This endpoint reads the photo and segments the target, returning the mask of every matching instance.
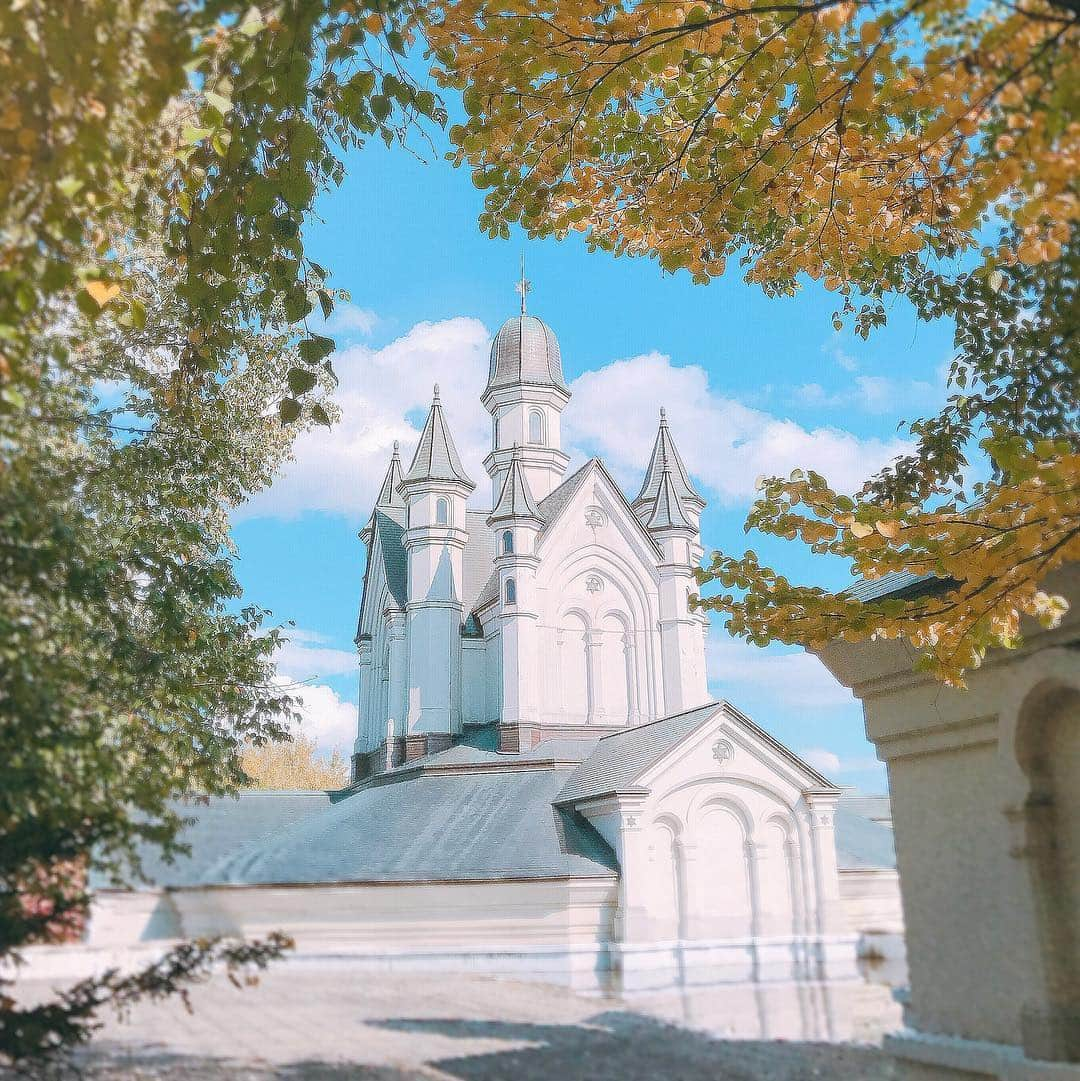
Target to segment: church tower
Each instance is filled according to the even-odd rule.
[[[570,458],[561,449],[561,414],[571,396],[563,375],[559,344],[552,330],[539,319],[526,313],[526,297],[529,287],[523,273],[518,289],[522,296],[520,314],[506,321],[495,336],[491,350],[488,380],[481,401],[493,419],[493,448],[483,464],[492,480],[492,506],[499,501],[516,444],[519,448],[519,467],[535,500],[542,500],[561,482]]]
[[[410,468],[399,485],[407,503],[407,519],[403,542],[407,558],[406,633],[409,651],[406,720],[406,758],[449,744],[451,736],[460,729],[460,696],[463,557],[469,535],[466,526],[466,500],[476,486],[465,473],[443,415],[438,386]]]
[[[664,561],[660,566],[660,632],[665,713],[675,714],[709,702],[705,658],[705,618],[689,609],[688,598],[695,589],[693,570],[701,558],[700,516],[706,504],[693,487],[670,433],[665,410],[661,407],[659,428],[643,486],[632,507],[661,549]]]

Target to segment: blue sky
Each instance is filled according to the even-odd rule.
[[[742,281],[737,267],[705,288],[660,272],[655,263],[588,252],[578,237],[561,242],[491,241],[477,230],[481,197],[468,176],[431,154],[429,162],[379,144],[350,154],[345,184],[323,199],[307,237],[311,257],[333,270],[333,285],[348,290],[353,302],[334,314],[342,419],[334,431],[305,434],[279,480],[235,516],[245,600],[261,604],[298,628],[279,664],[284,675],[307,681],[305,722],[322,746],[348,749],[355,720],[354,632],[365,556],[357,535],[397,437],[408,461],[436,380],[441,384],[449,422],[474,480],[485,481],[479,461],[486,449],[490,421],[479,403],[490,337],[515,310],[519,255],[524,251],[532,287],[528,306],[556,331],[574,396],[564,415],[564,446],[578,459],[599,453],[632,497],[636,493],[655,431],[657,408],[666,404],[676,441],[709,504],[703,519],[703,544],[740,552],[748,545],[791,577],[840,586],[848,580],[845,567],[810,558],[796,546],[744,535],[742,526],[757,476],[810,465],[848,489],[902,446],[897,422],[935,408],[944,396],[944,369],[951,354],[951,327],[919,323],[902,298],[891,305],[889,325],[865,343],[830,326],[837,297],[811,284],[793,299],[771,299]],[[881,792],[885,775],[863,735],[861,709],[814,658],[792,649],[757,650],[714,630],[709,643],[710,686],[841,783]],[[482,502],[488,486],[480,482],[474,501]]]

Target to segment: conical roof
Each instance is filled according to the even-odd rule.
[[[684,529],[694,529],[685,512],[669,466],[665,463],[662,469],[660,483],[651,514],[645,525],[650,530],[658,530],[675,528]]]
[[[632,505],[636,510],[649,505],[655,501],[660,489],[662,475],[665,465],[670,469],[673,485],[680,499],[700,510],[707,504],[692,485],[688,473],[676,447],[668,426],[665,409],[661,408],[659,428],[641,490]]]
[[[399,489],[403,476],[398,441],[394,440],[393,453],[389,467],[378,493],[375,506],[379,508],[394,507],[405,508],[405,501]]]
[[[432,480],[451,481],[467,486],[471,491],[476,486],[466,474],[444,418],[439,395],[439,386],[435,385],[432,405],[424,426],[410,469],[401,483],[406,486]]]
[[[509,468],[503,483],[499,499],[488,520],[489,524],[515,518],[526,518],[541,521],[525,476],[521,466],[519,446],[515,443]]]

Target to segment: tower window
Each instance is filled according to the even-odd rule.
[[[516,581],[512,578],[506,579],[505,590],[505,603],[509,605],[516,604]]]
[[[502,554],[512,554],[514,550],[513,538],[513,534],[511,530],[505,530],[502,535]]]
[[[544,417],[541,411],[537,410],[533,410],[529,412],[528,425],[528,439],[530,443],[537,444],[542,444],[545,442],[544,435]]]
[[[435,517],[436,525],[449,525],[449,503],[447,499],[441,497],[436,500]]]

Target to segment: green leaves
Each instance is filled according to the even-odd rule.
[[[279,402],[278,409],[279,416],[282,422],[286,424],[291,424],[298,420],[301,414],[301,407],[299,402],[292,398],[285,398]]]

